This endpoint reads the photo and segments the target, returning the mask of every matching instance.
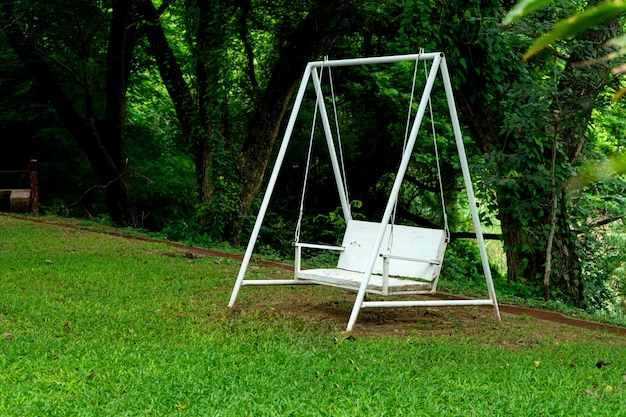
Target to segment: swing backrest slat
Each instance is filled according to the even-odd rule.
[[[415,278],[432,282],[438,278],[447,242],[445,230],[398,225],[388,225],[385,234],[374,268],[373,273],[379,275],[383,275],[383,258],[388,257],[389,261],[389,276],[406,277]],[[341,269],[364,273],[373,250],[380,227],[379,223],[356,220],[350,220],[347,225],[342,245],[344,249],[340,256],[337,267]]]

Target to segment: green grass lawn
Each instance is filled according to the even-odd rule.
[[[479,338],[471,333],[424,335],[417,325],[404,337],[387,336],[346,338],[341,332],[343,324],[270,309],[243,308],[232,314],[225,309],[238,268],[237,261],[188,257],[181,251],[168,246],[0,216],[0,416],[441,416],[626,416],[626,341],[621,337],[551,325],[530,318],[505,316],[503,326],[488,325]],[[241,304],[256,297],[289,297],[290,288],[244,290]],[[255,273],[271,276],[275,271],[259,267]],[[597,368],[599,358],[612,364]]]

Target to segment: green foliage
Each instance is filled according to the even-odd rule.
[[[573,15],[556,23],[551,31],[535,40],[522,58],[526,60],[556,41],[568,38],[573,36],[608,19],[617,15],[626,9],[626,2],[622,0],[608,0],[602,2],[596,6],[591,7],[579,13]],[[540,0],[524,0],[517,4],[515,8],[508,13],[504,21],[505,24],[511,23],[512,21],[546,5],[552,1]]]
[[[540,290],[550,230],[551,203],[559,197],[555,230],[559,246],[552,251],[553,265],[561,265],[561,269],[551,281],[561,280],[566,284],[553,286],[550,296],[562,298],[574,287],[588,285],[589,293],[599,291],[597,275],[586,272],[581,277],[571,272],[580,267],[597,252],[597,248],[587,243],[593,241],[589,228],[577,236],[570,232],[599,210],[599,205],[586,205],[586,212],[578,202],[569,200],[554,191],[563,188],[574,171],[571,139],[577,135],[583,136],[585,127],[579,122],[595,106],[602,102],[592,95],[571,97],[572,89],[579,89],[587,83],[601,83],[605,77],[600,68],[591,70],[573,69],[557,59],[546,54],[540,55],[527,66],[522,66],[518,60],[510,60],[511,55],[519,57],[528,46],[527,33],[547,31],[551,20],[534,19],[522,25],[504,30],[498,29],[501,42],[487,54],[494,62],[495,67],[503,68],[506,61],[512,77],[496,78],[494,84],[486,86],[504,111],[498,118],[503,121],[498,146],[489,149],[481,175],[481,195],[508,224],[503,224],[504,231],[519,229],[517,242],[506,249],[510,257],[520,259],[520,283],[526,287],[525,293],[533,294]],[[573,11],[570,4],[559,4],[541,11],[550,19]],[[589,43],[570,42],[557,45],[560,53],[575,54]],[[578,267],[564,267],[569,256],[581,262]],[[495,37],[495,33],[485,29],[487,39]],[[556,159],[553,167],[550,161],[553,151]],[[592,196],[586,195],[587,202],[596,201]],[[486,69],[480,68],[481,77],[485,76]]]
[[[504,24],[510,24],[515,20],[524,16],[552,2],[552,0],[522,0],[517,3],[506,15],[503,21]]]
[[[219,169],[216,166],[211,174],[211,179],[213,188],[212,193],[211,200],[204,203],[199,203],[196,207],[196,214],[199,219],[199,227],[215,240],[222,240],[232,235],[239,222],[240,210],[240,186],[233,174],[229,178],[218,173]],[[232,159],[221,155],[222,161],[232,163]],[[216,155],[216,160],[221,157]],[[235,168],[231,164],[230,169]]]
[[[152,69],[143,68],[141,72],[138,70],[131,79],[129,94],[127,139],[127,150],[132,164],[130,168],[136,202],[136,208],[140,222],[139,226],[154,231],[160,231],[172,223],[188,221],[194,217],[193,207],[197,199],[197,194],[193,163],[181,144],[179,127],[168,97],[162,84],[155,82],[156,75]]]
[[[453,289],[462,288],[467,288],[474,293],[479,293],[486,288],[484,274],[477,244],[473,241],[462,239],[457,239],[450,243],[446,250],[444,261],[441,272],[441,277],[444,286],[450,285]],[[495,280],[499,279],[496,268],[491,268]]]
[[[133,137],[129,142],[129,153],[133,158],[135,172],[132,177],[138,213],[142,216],[140,226],[155,231],[161,230],[172,221],[190,220],[194,214],[192,208],[196,199],[194,172],[194,167],[188,156],[176,149],[155,143],[154,138],[150,141],[142,141],[152,132],[142,132],[142,129],[134,128],[128,128]]]
[[[626,147],[622,140],[625,133],[626,114],[623,100],[609,102],[608,97],[613,94],[614,89],[607,89],[605,97],[606,102],[604,106],[593,111],[593,126],[588,130],[591,141],[586,158],[577,167],[577,173],[567,184],[569,192],[573,192],[587,186],[593,186],[597,182],[611,182],[623,177],[624,172],[626,172],[626,158],[624,154]]]
[[[578,221],[578,233],[583,244],[584,252],[582,258],[584,263],[586,290],[587,309],[592,312],[602,311],[614,315],[620,311],[619,305],[619,296],[623,294],[624,276],[621,272],[623,265],[623,248],[626,243],[624,232],[623,218],[626,214],[623,207],[626,202],[623,196],[626,185],[622,178],[593,184],[571,194],[575,216],[586,221]]]

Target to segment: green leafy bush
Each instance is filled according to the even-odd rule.
[[[444,282],[444,286],[449,288],[453,291],[475,293],[486,292],[486,287],[484,274],[478,247],[475,241],[466,239],[456,239],[449,244],[446,251],[441,273],[441,278]],[[491,270],[494,281],[501,281],[504,279],[500,275],[497,268],[492,265]]]

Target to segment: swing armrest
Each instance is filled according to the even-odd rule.
[[[346,249],[341,246],[326,245],[296,242],[292,243],[295,248],[295,258],[294,269],[295,279],[298,279],[298,274],[301,270],[301,264],[302,248],[316,249],[325,250],[333,250],[342,252]]]
[[[393,259],[410,261],[417,262],[427,263],[429,264],[438,265],[442,264],[440,260],[432,259],[425,259],[402,256],[395,255],[388,253],[381,253],[379,256],[383,257],[385,259]]]
[[[292,244],[297,247],[304,248],[316,249],[341,251],[341,252],[345,251],[345,247],[341,246],[326,245],[318,244],[304,243],[296,242]]]

